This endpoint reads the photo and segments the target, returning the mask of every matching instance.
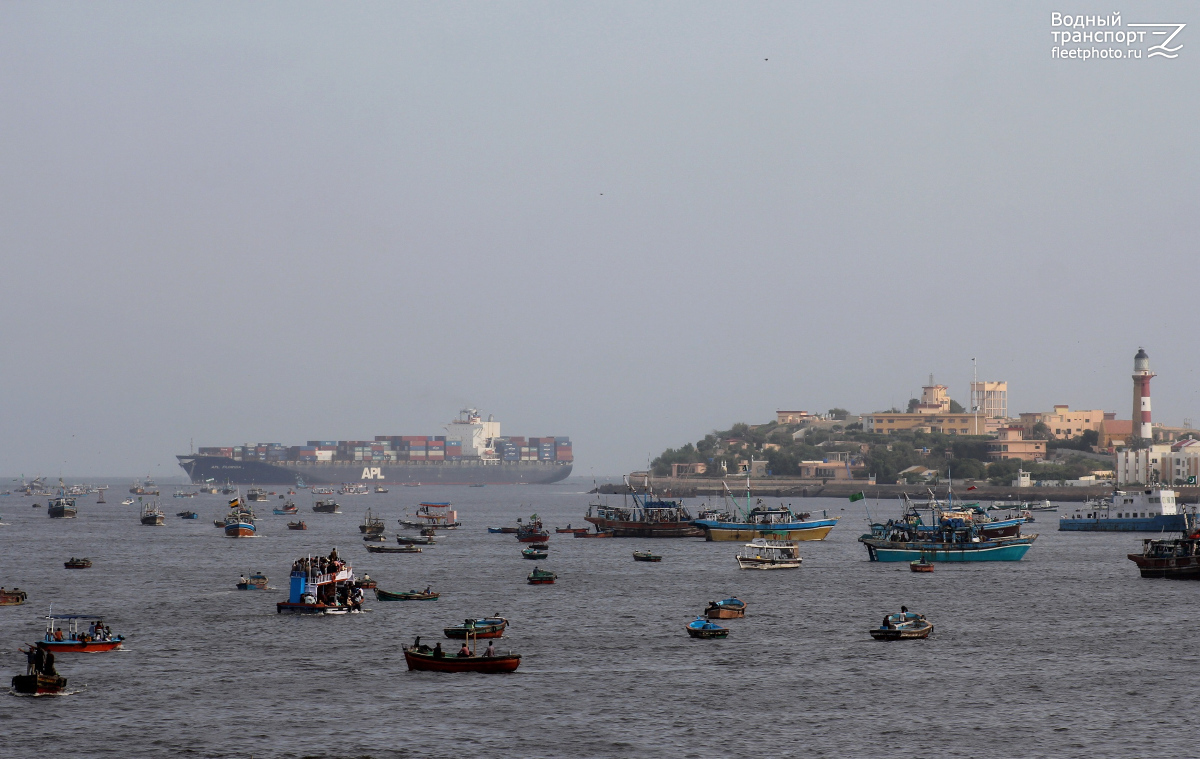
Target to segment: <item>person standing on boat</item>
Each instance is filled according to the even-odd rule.
[[[438,659],[444,658],[444,653],[442,649],[440,641],[435,645],[432,656],[433,658]]]
[[[26,655],[27,663],[27,675],[33,675],[36,671],[38,659],[37,654],[37,647],[32,645],[27,649],[19,647],[19,650]]]

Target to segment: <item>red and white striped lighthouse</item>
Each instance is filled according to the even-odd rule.
[[[1148,356],[1144,349],[1140,348],[1135,356],[1134,372],[1132,376],[1134,393],[1133,402],[1133,430],[1136,435],[1147,440],[1152,440],[1150,379],[1156,375],[1150,371]]]

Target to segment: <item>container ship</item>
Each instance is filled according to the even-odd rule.
[[[180,464],[193,483],[224,482],[240,485],[324,485],[360,481],[401,484],[458,485],[503,484],[546,484],[566,479],[573,469],[572,443],[568,437],[508,437],[500,435],[500,424],[489,415],[485,422],[477,409],[465,409],[445,427],[445,436],[376,436],[373,440],[309,441],[303,446],[286,446],[277,443],[221,447],[200,447],[197,454],[177,455]]]

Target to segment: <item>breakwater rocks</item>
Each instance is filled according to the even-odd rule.
[[[827,482],[770,477],[750,479],[750,488],[754,496],[847,498],[862,491],[869,499],[893,499],[905,493],[916,499],[926,499],[931,489],[940,500],[947,496],[946,484],[928,485],[906,484],[870,485],[857,481],[831,481]],[[971,501],[1025,500],[1032,501],[1045,499],[1057,502],[1078,502],[1110,495],[1113,489],[1108,486],[1076,487],[1037,487],[1019,488],[978,483],[961,483],[956,481],[953,488],[956,499]],[[699,497],[723,495],[727,490],[720,479],[654,477],[648,482],[655,494],[667,497]],[[1178,502],[1197,503],[1200,499],[1197,487],[1176,488]],[[594,491],[603,494],[623,494],[631,492],[625,484],[604,484]],[[745,494],[746,479],[730,478],[725,481],[734,495]],[[638,493],[645,492],[645,477],[638,475],[629,478]]]

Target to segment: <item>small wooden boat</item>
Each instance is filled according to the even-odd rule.
[[[244,576],[236,585],[237,589],[242,590],[266,589],[268,585],[268,578],[264,575],[260,573],[255,573],[250,575],[248,581]]]
[[[505,528],[493,527],[487,527],[487,531],[492,534],[499,534],[504,532]]]
[[[371,579],[369,575],[364,574],[363,578],[358,578],[353,582],[353,586],[362,589],[374,589],[378,586],[375,580]]]
[[[381,533],[375,533],[371,534],[364,534],[361,539],[366,542],[386,542],[387,539],[385,535]]]
[[[644,562],[661,562],[663,556],[654,554],[648,551],[633,551],[633,557],[635,561]]]
[[[287,526],[289,530],[307,530],[307,524],[302,520],[298,522],[288,522]]]
[[[24,604],[27,599],[27,594],[18,588],[7,589],[0,586],[0,606],[12,606]]]
[[[430,600],[437,600],[440,595],[439,593],[411,590],[407,592],[399,593],[395,593],[382,590],[378,588],[373,588],[378,601],[400,601],[413,600],[417,601]]]
[[[439,650],[431,650],[428,646],[410,647],[404,649],[406,662],[410,671],[508,673],[516,670],[520,663],[520,655],[511,653],[493,656],[477,656],[461,657],[455,654],[443,653]]]
[[[555,531],[558,534],[573,534],[581,530],[584,532],[588,532],[590,528],[573,528],[570,524],[565,528],[556,528]]]
[[[554,584],[557,578],[555,573],[548,571],[539,569],[535,567],[534,571],[530,573],[527,577],[528,584]]]
[[[68,569],[82,569],[91,568],[92,562],[86,558],[76,558],[72,557],[70,560],[64,563],[64,567]]]
[[[901,613],[886,615],[880,627],[869,630],[872,637],[877,640],[890,641],[912,639],[925,639],[930,635],[934,627],[923,615],[910,612],[903,608]]]
[[[698,617],[685,627],[690,637],[697,638],[709,639],[718,638],[726,638],[729,632],[728,628],[723,627],[710,622],[703,617]]]
[[[374,492],[377,494],[386,494],[390,491],[385,487],[381,484],[375,485]]]
[[[365,546],[368,551],[372,553],[419,553],[423,551],[420,547],[413,545],[403,545],[395,546],[366,544]]]
[[[576,538],[611,538],[614,534],[614,530],[608,529],[598,529],[594,532],[589,532],[585,530],[576,531],[573,536]]]
[[[421,545],[434,545],[436,542],[435,538],[430,536],[416,536],[398,535],[396,538],[398,544]]]
[[[508,624],[508,619],[498,616],[490,618],[467,619],[462,624],[444,628],[445,637],[457,639],[464,639],[468,637],[477,638],[501,638]]]
[[[923,573],[933,573],[935,565],[931,562],[927,561],[923,555],[919,560],[910,561],[910,569],[912,572]]]
[[[544,550],[540,550],[532,547],[523,549],[521,553],[522,553],[523,558],[531,560],[543,560],[548,558],[548,552]]]
[[[746,603],[734,597],[715,602],[710,602],[705,611],[705,615],[710,619],[721,619],[740,618],[745,617]]]
[[[59,695],[66,689],[67,679],[56,674],[52,675],[40,673],[29,675],[20,675],[12,677],[11,686],[13,691],[17,694],[35,696]]]
[[[213,523],[215,527],[220,528],[224,528],[225,525],[224,520],[214,520]]]
[[[182,511],[184,512],[179,512],[175,515],[181,518],[191,520],[198,519],[198,513],[191,511]]]
[[[313,507],[313,512],[322,513],[341,513],[339,505],[334,500],[317,500]]]

